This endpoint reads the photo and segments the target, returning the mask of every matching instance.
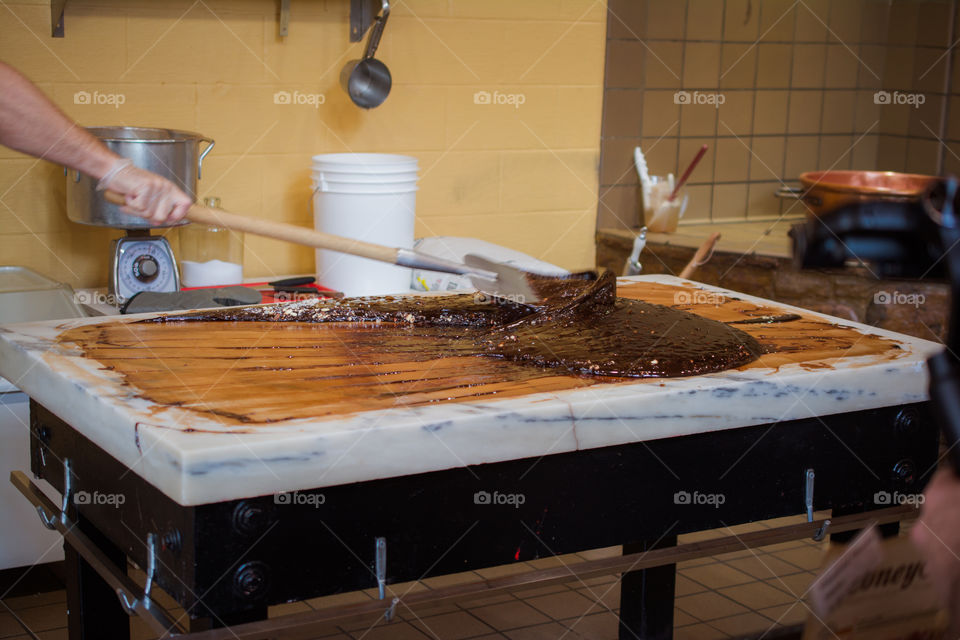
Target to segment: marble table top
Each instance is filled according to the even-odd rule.
[[[788,364],[772,368],[748,368],[686,378],[622,382],[513,397],[363,411],[333,418],[292,420],[266,425],[246,425],[240,434],[172,406],[161,407],[141,397],[113,373],[56,338],[63,330],[82,324],[118,322],[101,318],[0,325],[0,374],[182,506],[420,473],[734,428],[923,401],[927,399],[926,358],[941,347],[934,343],[802,310],[802,314],[896,341],[901,346],[894,357],[859,356],[833,359],[826,368]],[[799,310],[773,302],[698,284],[703,289],[788,313]],[[679,285],[692,283],[667,275],[627,277],[620,282],[654,282]],[[124,316],[123,322],[148,316]]]

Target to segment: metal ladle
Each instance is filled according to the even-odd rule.
[[[381,12],[371,30],[363,58],[348,62],[341,71],[340,78],[341,85],[355,104],[363,109],[370,109],[381,105],[389,94],[392,84],[392,77],[385,63],[373,58],[380,41],[390,11],[389,0],[383,0]]]

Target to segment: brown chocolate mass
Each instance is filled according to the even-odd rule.
[[[747,333],[723,323],[662,305],[616,298],[616,279],[609,272],[594,280],[581,273],[567,279],[533,278],[533,283],[542,300],[534,304],[521,304],[477,294],[422,296],[394,296],[298,302],[164,316],[144,322],[211,321],[338,322],[379,325],[373,347],[386,354],[404,353],[417,359],[451,356],[480,356],[506,359],[578,374],[626,377],[676,377],[716,372],[747,364],[762,355],[763,347]]]

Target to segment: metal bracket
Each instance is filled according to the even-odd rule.
[[[383,601],[386,597],[387,548],[385,537],[377,537],[375,540],[375,570],[379,593],[379,599]],[[401,598],[395,596],[384,613],[384,619],[388,622],[392,621],[395,615],[396,609]]]
[[[155,533],[149,533],[147,537],[147,549],[148,555],[147,559],[146,576],[144,591],[144,606],[149,607],[151,603],[151,594],[152,588],[156,574],[156,558],[157,536]]]
[[[385,590],[386,580],[386,571],[387,555],[386,541],[384,537],[377,537],[375,540],[375,570],[379,593],[379,599],[383,600],[386,596]]]
[[[396,609],[400,599],[399,597],[394,597],[389,608],[385,611],[384,615],[385,621],[389,622],[392,621],[395,615]]]
[[[115,592],[125,613],[129,616],[137,615],[136,609],[139,603],[138,599],[132,597],[122,588],[117,588]]]
[[[43,525],[48,529],[52,530],[56,530],[55,522],[57,517],[48,515],[44,509],[41,505],[36,505],[36,509]]]
[[[808,523],[814,522],[814,493],[815,471],[811,468],[806,470],[805,475],[805,488],[804,492],[805,498],[805,505]],[[818,543],[824,539],[831,524],[831,520],[827,518],[817,530],[811,538]]]
[[[65,525],[68,520],[68,509],[72,496],[73,489],[72,486],[72,478],[71,463],[69,458],[64,458],[64,487],[62,497],[60,519]]]
[[[64,13],[67,0],[50,0],[51,22],[51,37],[64,38]]]
[[[820,528],[816,531],[812,537],[813,541],[819,542],[823,540],[826,536],[828,530],[831,524],[831,520],[826,518],[823,522]]]
[[[350,11],[350,25],[349,42],[360,42],[367,30],[373,23],[377,15],[381,8],[382,0],[351,0]]]
[[[644,226],[634,239],[631,253],[627,259],[625,266],[623,276],[639,275],[642,271],[642,265],[639,261],[639,256],[645,247],[647,240],[647,227]]]
[[[290,17],[290,0],[281,0],[280,6],[279,23],[279,36],[284,38],[288,36]]]

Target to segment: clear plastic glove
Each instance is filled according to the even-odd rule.
[[[910,531],[912,540],[926,561],[925,572],[929,576],[951,615],[952,628],[956,630],[960,621],[960,479],[949,470],[941,470],[935,474],[924,493],[925,498],[920,518]]]
[[[154,173],[141,169],[126,161],[122,160],[98,183],[98,189],[108,189],[124,196],[127,205],[120,209],[129,214],[147,218],[155,225],[176,223],[186,215],[192,203],[191,198],[170,181]]]

